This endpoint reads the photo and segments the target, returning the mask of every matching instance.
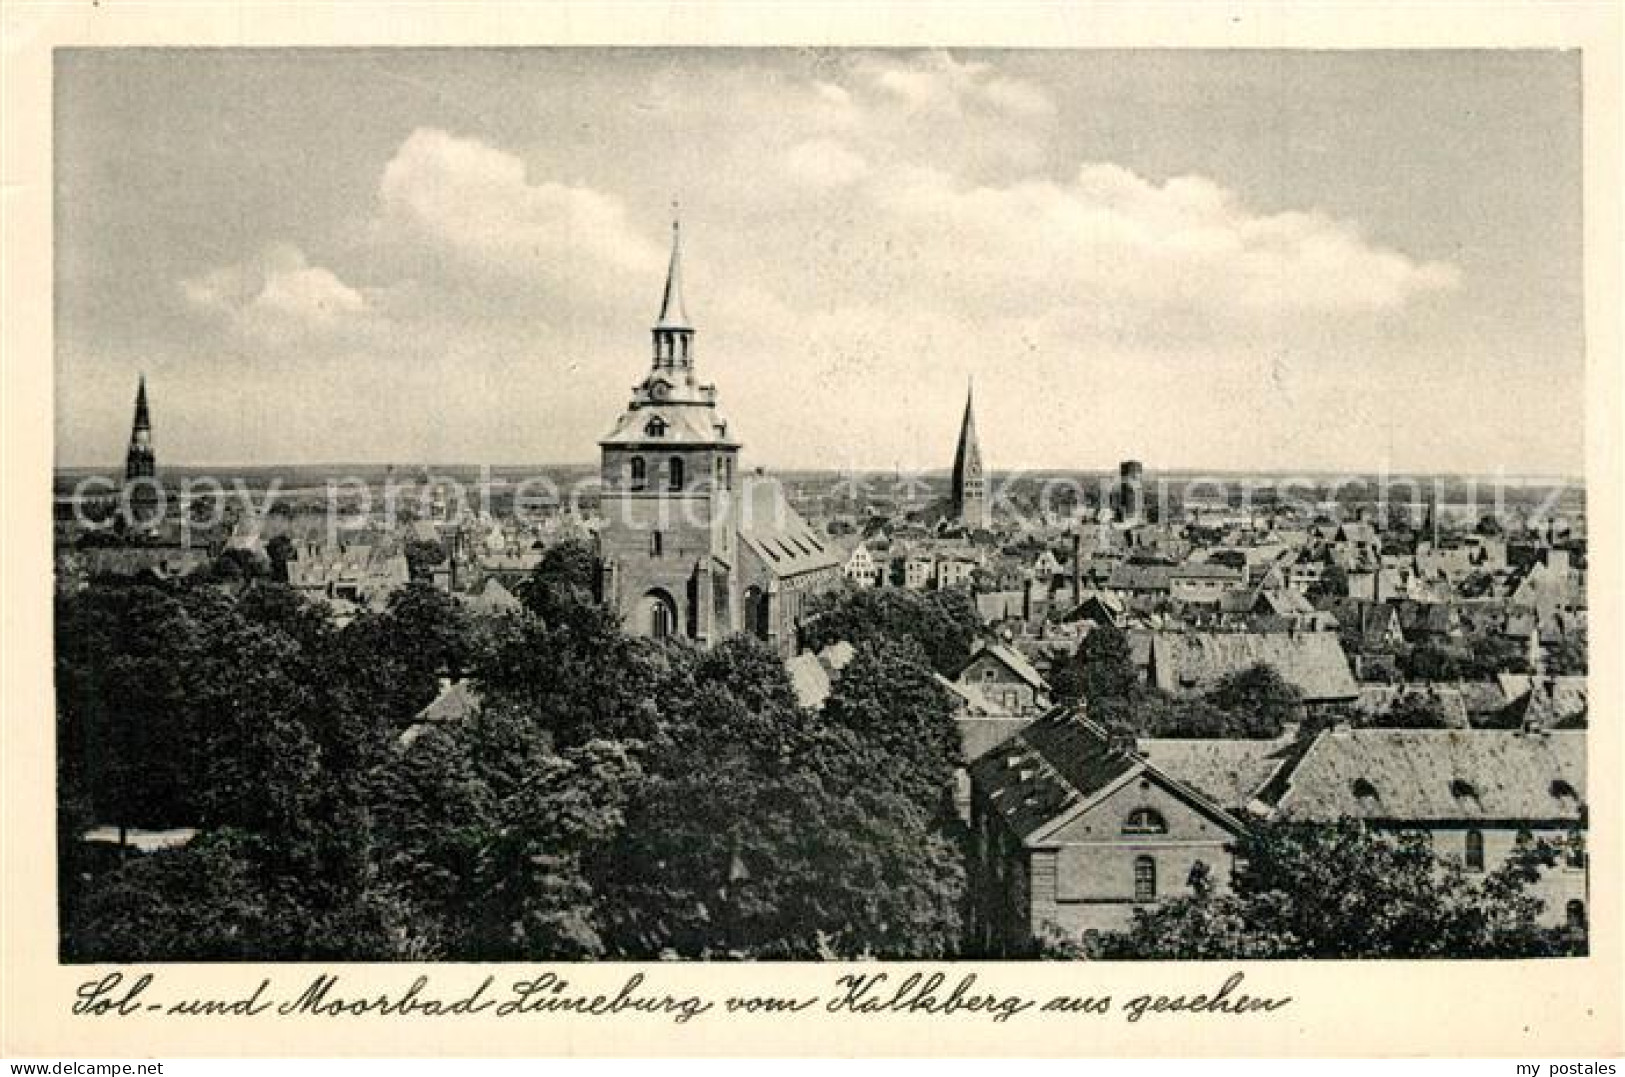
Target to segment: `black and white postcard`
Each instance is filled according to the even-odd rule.
[[[1606,5],[1503,5],[1472,15],[1393,7],[1127,9],[897,9],[886,39],[853,12],[725,8],[716,27],[679,8],[416,8],[125,8],[110,4],[9,13],[6,160],[6,1050],[29,1054],[260,1054],[760,1053],[1567,1054],[1619,1051],[1619,13]]]

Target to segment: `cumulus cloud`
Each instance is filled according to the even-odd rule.
[[[267,247],[255,258],[181,282],[182,294],[192,306],[222,318],[239,331],[255,336],[275,336],[291,334],[318,334],[334,330],[354,318],[369,312],[366,297],[327,268],[311,264],[302,249],[280,242]]]
[[[979,307],[1004,313],[1020,307],[1039,317],[1053,308],[1078,310],[1109,305],[1119,318],[1155,318],[1176,310],[1202,316],[1214,331],[1256,315],[1357,314],[1392,310],[1411,300],[1458,286],[1459,270],[1444,262],[1422,261],[1368,241],[1356,225],[1312,209],[1270,214],[1253,212],[1232,192],[1203,177],[1178,177],[1159,184],[1111,164],[1085,164],[1071,184],[1034,179],[1000,186],[964,184],[938,169],[899,165],[871,178],[874,232],[898,258],[906,258],[921,297],[940,295],[958,309]]]
[[[624,274],[647,272],[660,264],[664,252],[629,225],[623,203],[615,196],[549,179],[532,180],[519,156],[472,138],[458,137],[440,129],[420,128],[412,132],[384,168],[378,190],[381,230],[388,239],[413,239],[487,273],[525,275],[534,280],[571,281],[579,286],[605,283]]]
[[[888,59],[873,60],[864,65],[864,74],[873,85],[917,110],[945,112],[960,116],[968,110],[981,109],[1027,117],[1050,114],[1055,109],[1049,97],[1037,84],[1000,74],[992,64],[978,61],[960,61],[943,51],[933,51],[910,57],[900,62]]]
[[[673,193],[684,195],[690,308],[702,328],[701,363],[749,437],[769,430],[774,447],[888,444],[901,457],[936,436],[930,423],[956,417],[962,373],[996,364],[1005,398],[1045,412],[1031,425],[1013,404],[1005,419],[1040,441],[1074,421],[1103,434],[1118,425],[1124,453],[1138,436],[1176,436],[1192,418],[1171,414],[1167,430],[1141,430],[1143,417],[1187,389],[1195,366],[1207,387],[1241,396],[1257,391],[1259,360],[1292,347],[1296,373],[1307,382],[1395,312],[1461,286],[1460,270],[1374,240],[1360,223],[1306,205],[1262,211],[1214,176],[1145,176],[1114,162],[1059,159],[1055,107],[1045,89],[987,64],[936,53],[851,56],[802,74],[729,70],[722,92],[651,91],[653,118],[609,116],[638,147],[637,160],[605,160],[538,139],[525,148],[424,126],[413,130],[375,172],[373,220],[341,245],[345,275],[368,283],[362,290],[288,246],[184,283],[189,300],[267,342],[289,332],[346,334],[350,367],[421,377],[425,396],[448,382],[486,386],[493,398],[557,396],[559,443],[577,452],[644,362],[640,341],[662,280],[668,240],[658,212]],[[865,412],[804,405],[852,394],[897,401],[913,426],[879,435]],[[1113,377],[1112,403],[1090,412],[1094,386]],[[1037,442],[1020,450],[1037,460],[1048,451]],[[1204,437],[1224,431],[1217,411]],[[763,378],[763,357],[784,358]]]

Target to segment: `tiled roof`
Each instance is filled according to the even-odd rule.
[[[1392,685],[1384,684],[1364,684],[1359,687],[1359,695],[1353,705],[1357,712],[1369,719],[1381,719],[1403,698],[1424,697],[1443,713],[1446,724],[1452,728],[1467,728],[1469,724],[1469,712],[1462,692],[1454,686],[1423,684]]]
[[[1261,664],[1272,666],[1283,679],[1297,687],[1307,701],[1352,699],[1359,693],[1337,635],[1329,632],[1271,633],[1233,632],[1227,633],[1177,632],[1153,634],[1151,662],[1156,687],[1175,693],[1210,689],[1224,676]]]
[[[466,719],[479,711],[482,701],[478,692],[468,680],[458,680],[444,686],[436,697],[415,716],[417,722],[454,722]]]
[[[1584,675],[1541,677],[1519,674],[1499,674],[1497,681],[1510,706],[1516,709],[1514,716],[1525,722],[1532,722],[1546,728],[1559,721],[1585,714],[1588,709],[1588,678]]]
[[[1113,749],[1105,732],[1067,708],[1056,708],[969,765],[973,782],[1018,838],[1026,840],[1058,818],[1062,812],[1082,803],[1140,765],[1140,761],[1132,754]]]
[[[1048,685],[1023,654],[1004,644],[996,642],[986,643],[972,654],[970,661],[974,662],[984,654],[990,655],[1003,664],[1021,680],[1037,690],[1048,691]]]
[[[1496,730],[1368,730],[1332,731],[1319,736],[1284,783],[1275,806],[1279,816],[1308,821],[1333,821],[1342,817],[1420,823],[1482,820],[1543,822],[1577,820],[1586,789],[1585,734],[1572,732],[1530,734]]]
[[[1113,567],[1107,580],[1105,586],[1112,590],[1143,591],[1167,591],[1172,586],[1170,582],[1172,567],[1165,565],[1137,565],[1122,563]]]
[[[1162,773],[1198,791],[1229,810],[1242,810],[1256,797],[1272,775],[1290,759],[1293,736],[1289,735],[1274,740],[1141,738],[1138,742],[1138,752]]]
[[[979,617],[982,623],[986,624],[1022,616],[1024,606],[1023,591],[999,591],[995,592],[976,594],[975,600]]]
[[[522,609],[522,603],[496,577],[489,577],[477,593],[463,596],[464,604],[477,611],[488,613],[499,613]]]
[[[736,527],[740,539],[751,548],[774,575],[783,578],[823,569],[839,568],[842,563],[840,553],[827,538],[821,537],[789,504],[778,481],[764,476],[747,476],[741,484],[740,495],[734,504]]]

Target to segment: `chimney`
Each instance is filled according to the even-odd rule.
[[[1073,533],[1072,547],[1073,573],[1072,571],[1073,600],[1075,604],[1081,602],[1083,573],[1082,561],[1083,545],[1081,526]]]

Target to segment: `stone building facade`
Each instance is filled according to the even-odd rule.
[[[841,561],[838,551],[794,513],[777,482],[763,475],[740,475],[739,446],[720,412],[716,387],[700,383],[695,373],[694,334],[682,297],[680,232],[674,222],[672,250],[660,313],[652,332],[652,365],[610,433],[600,441],[603,526],[598,533],[600,599],[620,611],[626,631],[639,635],[686,638],[708,646],[734,633],[749,632],[771,642],[786,656],[795,652],[795,625],[807,596],[840,583]]]

